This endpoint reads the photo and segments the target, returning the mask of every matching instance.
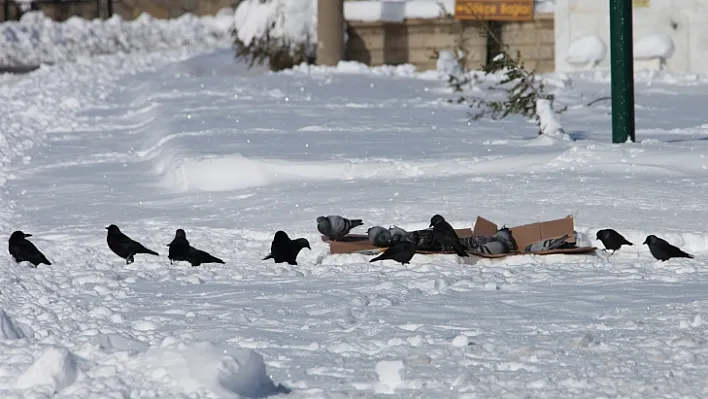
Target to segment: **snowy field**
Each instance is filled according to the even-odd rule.
[[[344,398],[392,395],[402,398],[705,398],[708,369],[708,273],[705,267],[708,171],[707,83],[703,77],[640,73],[637,77],[637,144],[610,145],[609,101],[583,105],[610,92],[607,72],[573,75],[570,88],[556,87],[559,102],[571,106],[560,118],[574,142],[535,136],[535,126],[520,119],[466,123],[464,106],[446,104],[447,88],[433,73],[415,73],[409,68],[302,68],[273,75],[235,65],[231,50],[193,56],[189,51],[99,57],[91,61],[47,67],[22,77],[3,77],[0,97],[1,228],[6,234],[23,229],[54,264],[33,269],[14,263],[8,254],[0,258],[0,396],[4,398],[172,398],[261,397],[291,389],[290,398]],[[315,217],[334,213],[365,220],[365,226],[396,224],[407,229],[426,227],[433,213],[441,213],[457,227],[472,226],[477,215],[511,226],[572,215],[584,242],[593,245],[595,230],[612,226],[636,244],[615,254],[528,256],[462,262],[455,256],[416,256],[408,267],[388,261],[371,265],[365,255],[329,255],[316,230]],[[226,265],[169,265],[166,246],[177,228],[184,228],[192,244],[225,259]],[[262,261],[278,228],[309,240],[313,249],[301,251],[298,267]],[[162,256],[140,256],[129,266],[107,249],[104,227],[112,223]],[[647,234],[656,234],[696,255],[694,260],[655,261],[642,243]]]

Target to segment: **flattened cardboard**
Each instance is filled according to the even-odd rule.
[[[587,254],[592,253],[597,249],[593,247],[582,247],[531,252],[523,252],[524,248],[530,244],[543,240],[562,237],[567,234],[566,242],[574,244],[577,240],[574,229],[574,221],[572,215],[561,219],[534,223],[510,228],[513,237],[518,249],[514,252],[501,254],[485,254],[469,251],[470,255],[486,258],[501,258],[512,255],[534,254],[539,255],[564,254]],[[383,252],[388,248],[373,246],[368,240],[368,236],[361,234],[350,234],[337,241],[331,241],[322,235],[322,241],[330,244],[330,254],[359,253],[373,255]],[[478,216],[473,230],[468,228],[460,229],[455,229],[459,237],[480,236],[492,236],[498,231],[499,227],[491,221]],[[419,251],[415,253],[424,254],[454,254],[454,251]]]
[[[359,234],[350,234],[337,241],[330,241],[326,236],[321,236],[322,241],[329,243],[331,254],[354,253],[359,253],[376,254],[385,251],[388,247],[376,247],[369,242],[367,235]],[[466,228],[462,229],[455,229],[459,237],[467,237],[473,234],[471,228]],[[440,251],[436,252],[430,251],[416,251],[416,253],[426,254],[443,253],[454,253],[454,251]]]
[[[510,228],[513,237],[519,252],[523,252],[524,248],[529,245],[540,241],[555,238],[559,238],[565,235],[570,236],[565,242],[572,243],[576,243],[576,238],[574,228],[574,221],[571,215],[564,218],[548,221],[534,223]],[[499,228],[496,224],[484,218],[478,216],[474,229],[473,235],[490,236],[497,232]],[[543,251],[544,254],[549,251]]]

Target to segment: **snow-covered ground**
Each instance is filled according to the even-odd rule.
[[[707,248],[708,126],[705,119],[706,81],[702,77],[644,73],[637,76],[637,144],[610,145],[610,103],[584,104],[609,92],[606,71],[572,75],[572,87],[557,90],[559,102],[571,107],[560,119],[575,142],[535,136],[535,125],[519,119],[466,123],[464,106],[447,105],[445,84],[432,73],[416,73],[407,67],[366,69],[349,63],[336,70],[314,67],[268,75],[236,65],[229,50],[189,58],[185,52],[97,57],[92,62],[58,65],[0,82],[0,159],[2,165],[0,226],[7,236],[17,228],[25,231],[54,264],[32,269],[0,256],[0,398],[184,398],[259,397],[292,389],[291,398],[368,397],[389,391],[398,397],[525,398],[671,397],[700,398],[706,395],[708,274],[705,264]],[[388,262],[370,264],[365,255],[329,255],[314,226],[317,215],[337,213],[366,220],[366,226],[395,224],[408,229],[426,227],[432,214],[440,212],[458,227],[471,226],[477,215],[511,226],[573,214],[584,242],[591,243],[597,228],[614,227],[636,244],[615,254],[527,256],[463,263],[453,256],[416,256],[408,267]],[[226,265],[170,265],[165,255],[176,228],[184,228],[192,244],[225,259]],[[313,249],[301,252],[298,267],[262,261],[278,228],[309,239]],[[107,250],[104,227],[112,223],[163,256],[140,256],[129,266]],[[642,243],[646,234],[656,234],[696,255],[694,260],[655,261]]]
[[[90,20],[74,17],[62,22],[54,21],[38,11],[28,12],[22,16],[20,20],[0,23],[0,67],[30,66],[63,62],[104,54],[146,52],[198,46],[205,50],[230,46],[232,42],[230,31],[233,24],[233,10],[227,8],[220,11],[215,15],[198,17],[192,14],[186,14],[174,19],[156,19],[144,13],[134,20],[126,21],[116,15],[106,20],[96,19]]]

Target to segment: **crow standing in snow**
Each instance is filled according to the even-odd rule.
[[[43,253],[39,251],[33,243],[26,239],[28,237],[32,237],[32,234],[28,234],[21,231],[16,231],[11,234],[8,242],[9,244],[9,252],[17,263],[24,261],[31,263],[35,268],[40,264],[51,265],[51,262],[47,259]]]
[[[335,241],[345,236],[355,227],[363,225],[363,221],[360,219],[348,219],[338,215],[321,216],[316,219],[318,231],[324,236],[333,241]]]
[[[410,236],[406,237],[399,235],[395,235],[391,240],[392,245],[385,250],[382,254],[370,260],[370,263],[373,262],[382,260],[391,259],[402,264],[408,264],[415,254],[418,240],[420,238],[417,232],[411,232]]]
[[[126,235],[122,233],[116,225],[112,224],[106,228],[107,232],[107,243],[110,249],[118,256],[126,260],[126,264],[134,263],[134,255],[139,254],[149,254],[159,256],[157,252],[151,250],[145,247],[141,244],[131,239]]]
[[[204,263],[217,263],[224,264],[224,261],[204,251],[192,247],[186,237],[186,232],[182,229],[177,229],[173,241],[167,245],[169,248],[168,258],[170,259],[170,263],[173,264],[173,261],[187,261],[194,267],[198,266]]]
[[[612,229],[602,229],[597,231],[596,235],[596,239],[602,242],[606,250],[612,250],[612,255],[617,250],[618,250],[624,245],[633,246],[633,243],[629,242],[626,238],[616,231]]]
[[[652,255],[658,260],[665,261],[671,258],[693,258],[695,257],[670,244],[666,241],[654,235],[649,235],[644,242],[649,248]]]
[[[292,240],[289,237],[284,231],[277,231],[274,236],[271,246],[271,252],[264,258],[262,260],[274,259],[274,263],[282,263],[286,262],[291,265],[297,265],[296,259],[300,251],[304,248],[312,249],[307,239],[303,238]]]
[[[429,227],[433,227],[433,236],[442,244],[452,246],[459,257],[466,257],[470,256],[466,252],[465,248],[460,241],[453,227],[440,215],[436,214],[431,219]]]

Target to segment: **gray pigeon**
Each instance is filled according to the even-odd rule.
[[[391,245],[392,239],[391,234],[389,230],[381,226],[375,226],[368,229],[367,233],[369,241],[371,244],[377,247],[387,247]]]
[[[654,235],[649,235],[644,242],[649,248],[652,255],[658,260],[665,261],[671,258],[693,258],[695,257],[670,244],[666,241]]]
[[[402,240],[406,238],[408,234],[405,230],[399,227],[394,225],[388,229],[392,239],[393,239],[398,236]]]
[[[511,250],[516,250],[517,246],[510,229],[505,226],[502,227],[491,237],[496,241],[504,242]]]
[[[545,240],[541,240],[534,243],[530,244],[525,248],[525,252],[536,252],[549,251],[558,248],[563,245],[569,236],[568,233],[562,237],[549,239]]]
[[[508,241],[494,240],[484,244],[480,247],[479,252],[483,254],[493,254],[491,255],[509,253],[513,250],[508,242]]]
[[[402,264],[408,264],[415,254],[418,240],[417,232],[411,232],[410,239],[400,236],[395,236],[390,247],[385,250],[382,254],[370,260],[370,263],[381,260],[391,259]]]
[[[487,236],[470,236],[468,237],[464,237],[460,238],[460,242],[469,250],[473,252],[478,252],[482,253],[482,246],[495,240],[491,237]]]
[[[330,215],[325,217],[321,216],[316,219],[317,223],[317,228],[319,232],[330,240],[335,241],[345,236],[355,227],[363,225],[363,221],[360,219],[348,219],[338,215]]]

